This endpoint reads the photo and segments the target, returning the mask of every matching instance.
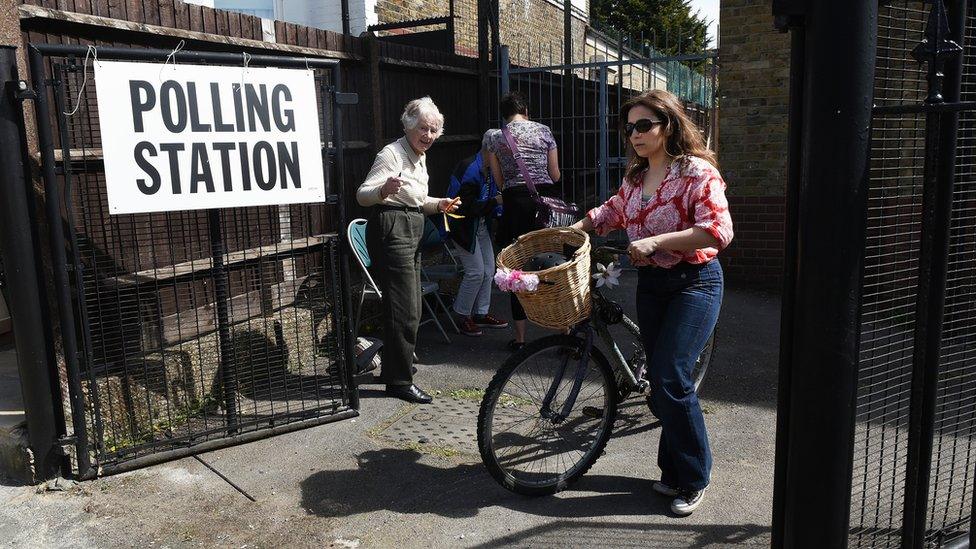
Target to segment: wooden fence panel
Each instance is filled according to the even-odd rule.
[[[214,49],[220,51],[272,52],[276,49],[289,56],[342,55],[342,91],[359,93],[360,104],[344,108],[345,168],[340,184],[350,218],[367,213],[355,203],[354,192],[371,166],[376,150],[403,135],[398,118],[407,100],[430,94],[444,113],[448,133],[430,152],[429,166],[432,194],[442,194],[455,163],[476,151],[483,129],[477,126],[477,60],[403,45],[377,43],[376,68],[379,86],[372,85],[367,40],[278,21],[274,25],[278,44],[306,48],[303,54],[268,43],[246,48],[224,41],[220,37],[262,40],[261,18],[217,10],[173,0],[23,0],[23,4],[138,23],[208,34],[197,38],[128,28],[107,19],[78,22],[62,21],[58,17],[22,13],[22,31],[26,43],[78,43],[102,46],[171,48],[183,38],[187,49]],[[79,178],[73,193],[93,219],[77,219],[78,226],[88,226],[90,234],[81,235],[87,249],[99,256],[96,260],[121,274],[138,272],[147,265],[179,264],[209,257],[207,218],[201,211],[133,216],[125,223],[110,223],[104,196],[104,175],[97,170]],[[200,280],[167,287],[168,299],[160,294],[161,315],[170,315],[204,306],[213,290]],[[277,231],[278,216],[256,211],[240,228],[227,231],[228,251],[253,248],[268,244],[253,237],[261,231],[249,232],[248,227]],[[86,117],[73,141],[84,142],[90,153],[101,147],[93,88],[84,94],[89,104],[76,115]],[[247,267],[231,275],[232,295],[242,295],[255,289],[249,280],[266,275]],[[194,243],[183,249],[157,245],[152,234],[183,236]],[[318,230],[340,230],[331,219],[302,220],[295,217],[293,224],[312,223]],[[373,112],[374,95],[382,107],[381,112]],[[75,90],[80,82],[69,84],[69,91]]]

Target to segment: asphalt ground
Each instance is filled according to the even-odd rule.
[[[512,336],[509,330],[488,331],[480,338],[452,334],[453,343],[446,344],[430,323],[421,330],[417,384],[437,394],[437,406],[419,407],[384,397],[380,387],[363,386],[360,417],[213,452],[200,456],[257,500],[251,501],[193,458],[54,489],[0,483],[0,545],[12,547],[494,547],[498,546],[725,547],[769,546],[772,496],[779,299],[774,295],[727,288],[719,325],[715,357],[700,391],[714,457],[713,478],[702,507],[686,519],[671,515],[668,499],[656,495],[649,486],[659,475],[655,464],[659,425],[639,398],[623,404],[607,452],[579,482],[553,497],[528,498],[505,491],[490,478],[473,449],[477,389],[483,389],[508,353],[504,343]],[[636,274],[626,271],[613,294],[631,315]],[[507,317],[507,294],[496,294],[492,312]],[[531,338],[548,332],[531,328]]]

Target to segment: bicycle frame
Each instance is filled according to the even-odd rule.
[[[619,347],[613,339],[607,324],[603,322],[599,313],[608,299],[595,287],[593,291],[593,310],[590,318],[573,327],[571,335],[577,336],[584,332],[584,345],[574,378],[573,385],[559,413],[553,412],[551,405],[571,359],[568,354],[564,357],[542,403],[539,414],[557,424],[567,417],[574,406],[587,371],[590,353],[593,348],[593,334],[597,334],[611,352],[610,363],[614,370],[622,375],[622,380],[627,389],[634,390],[639,388],[640,384],[629,367]],[[622,321],[624,325],[635,337],[639,337],[639,328],[624,314]]]

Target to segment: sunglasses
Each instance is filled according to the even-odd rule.
[[[634,122],[629,122],[624,125],[624,129],[625,135],[629,137],[636,129],[640,133],[645,133],[651,130],[656,125],[662,125],[666,123],[658,120],[645,119],[641,119]]]

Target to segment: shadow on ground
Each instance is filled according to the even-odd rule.
[[[403,514],[431,514],[452,518],[474,517],[481,508],[499,505],[523,513],[556,518],[578,518],[631,515],[636,514],[664,515],[669,513],[669,501],[663,498],[648,498],[652,481],[621,476],[593,475],[585,476],[573,485],[573,493],[584,493],[577,497],[553,497],[529,498],[510,493],[495,483],[482,464],[460,464],[447,468],[431,466],[419,460],[424,455],[411,449],[383,449],[364,452],[357,457],[358,469],[341,471],[323,471],[312,475],[302,482],[302,504],[305,509],[319,516],[335,518],[382,510],[392,511]]]
[[[485,548],[507,547],[513,545],[538,547],[599,546],[656,548],[673,547],[705,548],[712,547],[747,546],[761,547],[770,544],[770,528],[753,524],[739,525],[685,525],[677,524],[655,525],[644,522],[617,522],[610,524],[590,521],[556,520],[543,525],[510,534],[474,547]]]
[[[380,511],[390,511],[401,514],[434,515],[450,518],[468,518],[476,516],[482,508],[499,506],[521,513],[556,519],[541,526],[509,534],[484,546],[489,547],[529,541],[534,545],[582,545],[589,538],[595,543],[617,545],[630,539],[645,547],[675,546],[704,547],[710,545],[740,544],[768,533],[768,528],[756,525],[669,526],[656,532],[648,522],[638,524],[618,523],[607,524],[580,520],[617,516],[670,516],[669,499],[650,496],[652,480],[612,475],[586,475],[572,486],[572,490],[551,497],[529,498],[508,492],[495,483],[480,463],[438,467],[421,462],[422,453],[408,449],[382,449],[364,452],[357,456],[357,468],[352,470],[317,472],[301,482],[302,507],[316,515],[329,518],[340,518]]]

